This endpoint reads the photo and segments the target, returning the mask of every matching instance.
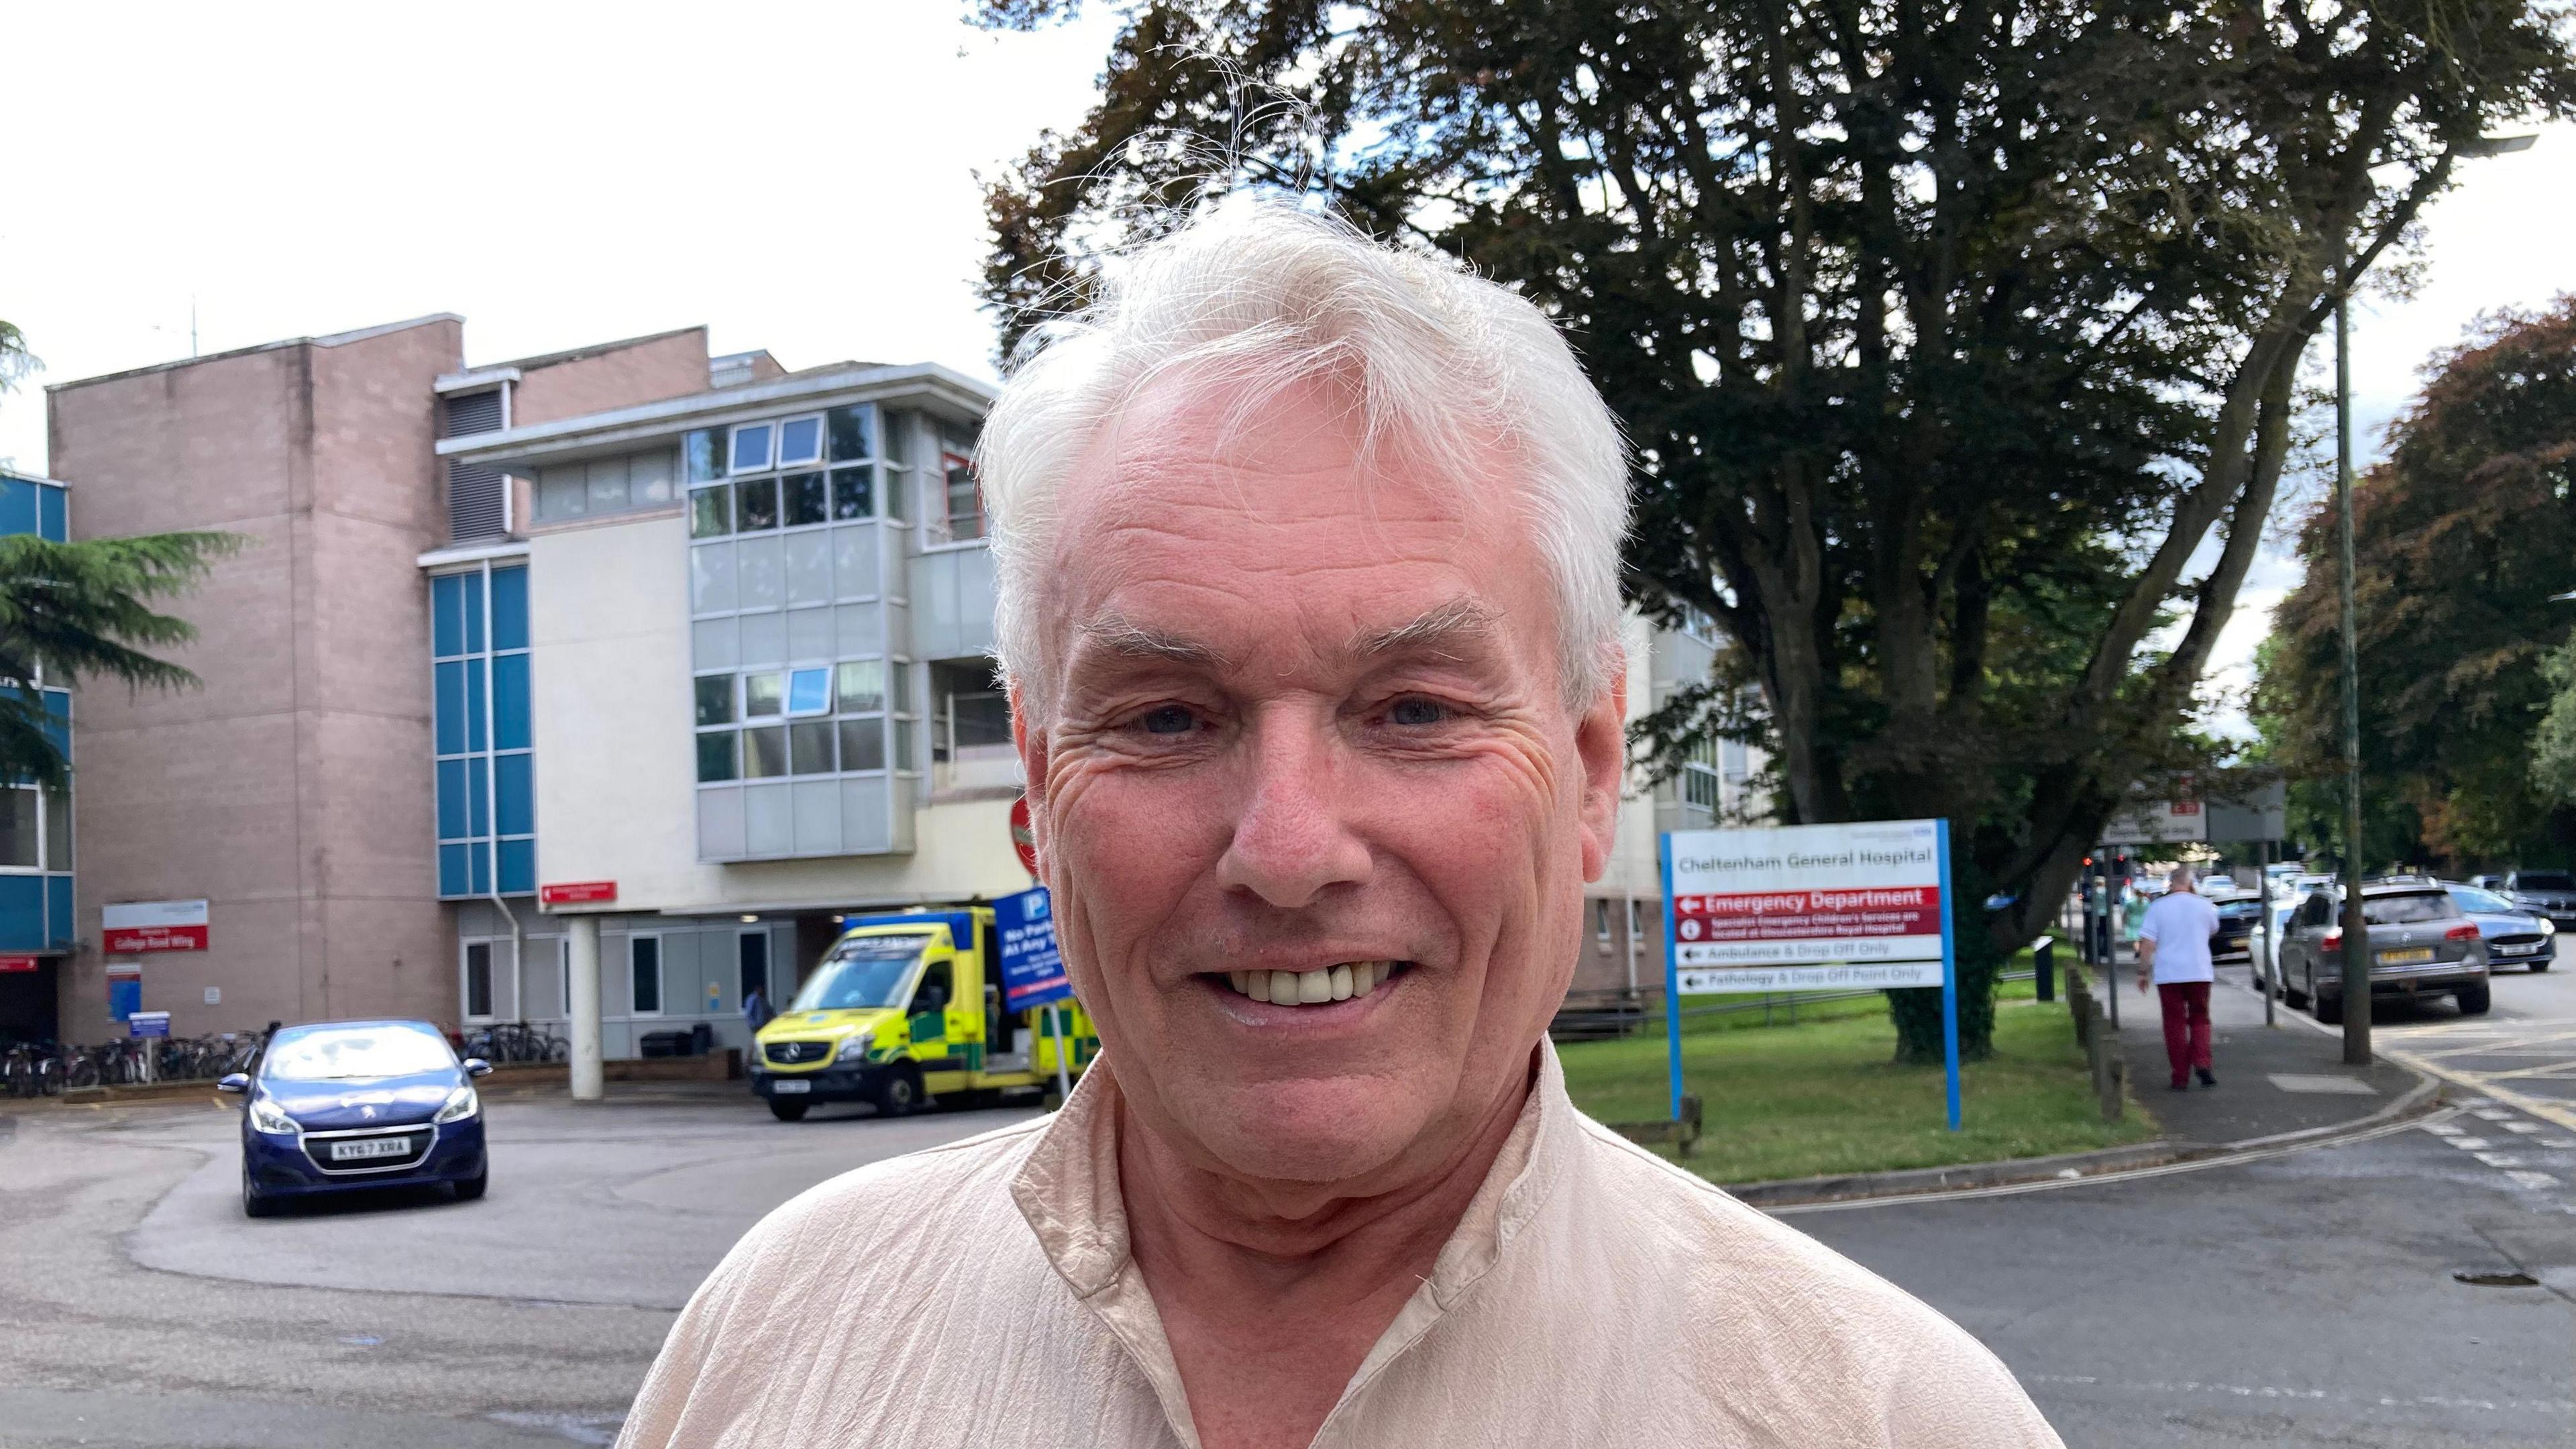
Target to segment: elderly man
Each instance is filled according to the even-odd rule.
[[[1584,882],[1603,871],[1622,782],[1624,694],[1616,581],[1627,474],[1614,424],[1565,345],[1534,307],[1437,259],[1375,247],[1340,224],[1238,201],[1130,257],[1103,301],[1021,367],[987,422],[982,458],[1001,580],[999,630],[1040,855],[1069,976],[1098,1027],[1104,1054],[1058,1115],[844,1175],[785,1205],[744,1239],[683,1313],[627,1422],[626,1445],[1361,1445],[1612,1444],[2045,1446],[2058,1442],[2004,1368],[1955,1326],[1867,1272],[1606,1131],[1573,1108],[1546,1033],[1580,951]]]

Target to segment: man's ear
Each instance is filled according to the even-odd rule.
[[[1048,743],[1044,729],[1030,727],[1028,712],[1029,701],[1026,692],[1016,680],[1008,685],[1008,699],[1011,713],[1013,745],[1023,768],[1026,795],[1029,803],[1033,844],[1040,860],[1042,879],[1049,832],[1045,820],[1045,789]]]
[[[1615,643],[1605,646],[1601,665],[1606,683],[1576,722],[1576,751],[1584,783],[1580,814],[1585,880],[1596,881],[1603,875],[1611,851],[1626,768],[1626,657],[1624,646]]]

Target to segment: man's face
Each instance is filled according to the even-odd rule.
[[[1391,457],[1364,464],[1357,430],[1320,386],[1258,404],[1175,385],[1148,391],[1105,429],[1064,487],[1062,532],[1041,604],[1050,633],[1036,694],[1016,700],[1040,852],[1069,969],[1137,1117],[1196,1165],[1244,1179],[1340,1184],[1439,1160],[1517,1090],[1581,947],[1582,883],[1603,869],[1623,756],[1618,688],[1578,715],[1566,708],[1554,595],[1507,476],[1443,479]]]

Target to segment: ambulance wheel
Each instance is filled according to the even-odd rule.
[[[787,1102],[772,1098],[767,1101],[769,1109],[775,1118],[784,1122],[796,1122],[802,1120],[808,1112],[810,1104],[803,1102]]]
[[[889,1073],[876,1089],[874,1100],[880,1115],[889,1117],[905,1115],[919,1108],[924,1098],[922,1083],[917,1072],[907,1068]]]

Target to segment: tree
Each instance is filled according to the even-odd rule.
[[[2485,317],[2469,340],[2433,360],[2422,397],[2392,425],[2388,458],[2357,481],[2354,495],[2356,628],[2366,805],[2364,863],[2434,859],[2455,865],[2532,855],[2562,855],[2576,838],[2576,815],[2562,794],[2535,784],[2531,748],[2553,691],[2543,656],[2572,621],[2549,596],[2576,588],[2576,296],[2542,312]],[[2339,843],[2342,747],[2338,530],[2332,509],[2321,504],[2304,523],[2299,546],[2308,575],[2277,612],[2258,682],[2259,719],[2283,766],[2338,802],[2322,836]]]
[[[2299,361],[2343,282],[2400,242],[2466,142],[2499,117],[2576,111],[2576,78],[2548,14],[2524,3],[2079,5],[2030,0],[1949,10],[1893,3],[1564,4],[1564,0],[1135,0],[1110,56],[1101,100],[1076,132],[1046,136],[987,192],[994,242],[984,288],[1010,342],[1090,287],[1116,242],[1154,231],[1212,185],[1269,184],[1309,192],[1381,235],[1448,252],[1517,287],[1561,320],[1635,443],[1637,526],[1627,581],[1636,604],[1667,622],[1693,607],[1725,624],[1760,702],[1753,719],[1723,719],[1719,685],[1668,700],[1639,742],[1662,765],[1712,729],[1751,729],[1775,752],[1790,820],[1952,817],[1975,1002],[1992,956],[2048,924],[2103,822],[2141,776],[2168,764],[2259,538],[2288,450]],[[1028,26],[1071,11],[1079,0],[982,0],[986,24]],[[1925,992],[1896,1002],[1903,1053],[1938,1052]],[[1976,920],[1988,885],[2012,903]]]
[[[71,777],[60,721],[45,709],[41,695],[23,684],[39,680],[47,687],[74,688],[87,679],[113,679],[134,687],[173,689],[197,685],[195,674],[142,651],[186,643],[196,632],[186,621],[154,611],[153,601],[184,590],[202,577],[216,559],[237,550],[242,540],[226,533],[189,532],[60,543],[29,535],[0,536],[0,779],[30,779],[49,789],[60,789]],[[37,364],[18,328],[0,320],[0,394]]]

